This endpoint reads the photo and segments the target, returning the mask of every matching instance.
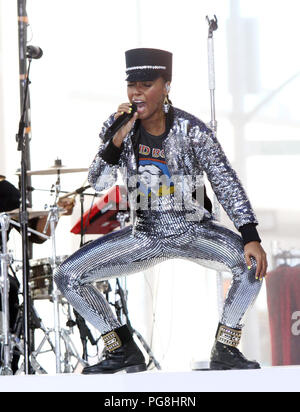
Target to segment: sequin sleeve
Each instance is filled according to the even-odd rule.
[[[106,138],[105,134],[108,128],[110,127],[114,120],[114,115],[111,115],[106,122],[104,122],[102,129],[99,135],[100,139],[100,146],[98,151],[92,163],[89,168],[88,179],[89,184],[97,191],[102,191],[107,189],[111,187],[116,183],[118,175],[117,174],[118,169],[118,165],[112,165],[106,162],[101,156],[104,151],[109,144],[110,140]]]
[[[258,223],[256,217],[246,193],[235,171],[232,167],[223,150],[217,138],[213,132],[208,129],[206,132],[199,132],[193,140],[195,151],[198,159],[209,180],[213,190],[218,200],[233,223],[238,231],[241,226],[250,223]]]

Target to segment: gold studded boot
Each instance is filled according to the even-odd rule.
[[[246,359],[246,358],[237,348],[241,338],[241,329],[234,329],[226,326],[219,323],[217,331],[216,336],[215,342],[211,354],[210,365],[210,369],[215,370],[243,369],[259,369],[260,367],[259,363],[255,361],[251,361]]]
[[[96,365],[85,367],[82,372],[82,374],[111,374],[122,371],[129,373],[134,373],[147,370],[144,357],[141,351],[136,344],[126,324],[103,335],[102,336],[106,351],[105,359]]]

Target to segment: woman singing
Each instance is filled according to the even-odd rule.
[[[138,372],[146,369],[144,356],[135,343],[128,327],[119,323],[103,295],[92,286],[93,281],[106,280],[141,271],[167,259],[183,258],[213,269],[232,272],[232,282],[226,298],[211,354],[210,369],[252,369],[261,367],[256,361],[247,360],[237,348],[241,336],[242,318],[259,293],[267,268],[267,260],[256,228],[257,220],[245,191],[215,135],[203,122],[193,115],[172,106],[168,97],[172,78],[172,54],[163,50],[139,48],[125,52],[128,102],[120,104],[117,111],[105,122],[100,135],[101,144],[89,171],[89,183],[98,191],[106,190],[116,183],[118,169],[123,175],[127,185],[132,221],[132,225],[102,237],[83,247],[67,259],[59,268],[55,276],[55,280],[60,290],[74,308],[88,321],[101,332],[107,352],[106,358],[96,365],[85,367],[83,374],[125,372]],[[220,224],[213,217],[203,181],[205,173],[218,200],[230,218],[239,234]],[[125,113],[131,113],[134,107],[138,107],[131,119],[121,128],[114,127],[116,119]]]

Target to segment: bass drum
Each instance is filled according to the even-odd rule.
[[[29,287],[32,300],[51,299],[53,288],[53,272],[51,264],[52,262],[52,258],[43,258],[39,259],[33,259],[29,260]],[[58,256],[56,259],[56,264],[58,265],[68,258],[66,254],[65,256]]]

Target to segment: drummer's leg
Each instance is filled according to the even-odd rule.
[[[165,259],[161,255],[157,241],[155,242],[142,234],[132,235],[130,226],[124,229],[102,237],[80,249],[61,264],[55,275],[55,282],[62,293],[70,303],[80,314],[103,334],[108,331],[120,327],[120,325],[113,313],[110,306],[104,297],[92,284],[93,281],[106,280],[141,271]]]

